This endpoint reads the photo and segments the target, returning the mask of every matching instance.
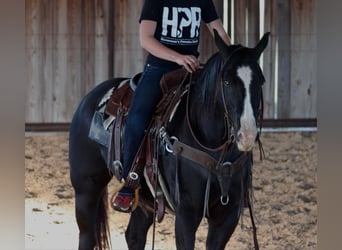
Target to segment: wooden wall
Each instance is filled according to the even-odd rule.
[[[316,0],[265,0],[265,20],[264,27],[265,31],[271,31],[272,35],[271,41],[269,47],[265,52],[264,59],[264,72],[266,76],[267,82],[265,86],[266,102],[265,116],[271,118],[316,118],[317,114],[317,79],[315,73],[316,65],[317,61],[316,56]]]
[[[140,48],[138,34],[138,21],[143,0],[26,0],[26,42],[28,77],[26,103],[26,123],[57,123],[70,122],[73,113],[82,97],[97,84],[114,76],[130,76],[142,70],[146,53]],[[315,0],[213,0],[218,12],[234,42],[253,47],[261,35],[262,30],[272,32],[270,43],[263,56],[262,62],[266,81],[264,88],[266,118],[316,118],[317,81],[315,73],[316,61],[316,44],[315,39],[316,31]],[[200,45],[200,61],[205,62],[216,49],[208,31],[203,27]],[[228,19],[223,14],[225,5],[228,10]],[[264,12],[258,10],[265,5]],[[261,17],[265,22],[260,25]]]
[[[140,13],[143,4],[143,0],[115,0],[114,17],[113,21],[114,25],[114,36],[113,40],[114,44],[114,76],[129,76],[143,70],[144,61],[146,56],[144,52],[141,48],[139,40],[139,23]]]
[[[99,82],[109,78],[112,74],[113,38],[112,34],[113,30],[112,0],[95,1],[65,0],[26,0],[26,44],[28,75],[26,105],[26,122],[67,122],[71,120],[72,115],[82,96]]]
[[[289,117],[296,117],[307,118],[316,117],[317,113],[317,79],[316,72],[317,62],[316,51],[317,47],[316,40],[316,17],[315,13],[316,5],[316,0],[291,0],[291,21],[290,25],[291,29],[291,42],[290,46],[291,50],[291,61],[290,101],[290,113]]]

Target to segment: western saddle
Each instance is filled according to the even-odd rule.
[[[158,143],[159,130],[164,126],[166,127],[167,122],[174,110],[174,108],[190,84],[195,83],[202,69],[199,69],[196,73],[190,74],[184,69],[179,69],[166,74],[161,78],[160,85],[163,95],[162,99],[158,104],[154,115],[133,162],[130,172],[126,180],[120,180],[122,172],[122,147],[123,143],[122,138],[126,116],[129,111],[134,91],[134,87],[141,76],[141,73],[136,75],[128,82],[116,89],[112,94],[107,104],[104,112],[108,115],[116,117],[114,122],[110,128],[110,142],[108,146],[108,168],[116,177],[121,183],[114,191],[112,195],[112,202],[117,192],[124,186],[127,186],[135,190],[135,203],[132,209],[133,210],[137,207],[139,200],[139,193],[140,179],[145,176],[151,191],[155,198],[155,202],[157,205],[157,219],[160,223],[164,217],[165,209],[165,192],[160,183],[160,176],[158,172]],[[145,208],[151,210],[155,206],[143,204]],[[171,205],[168,197],[166,197],[170,206]]]

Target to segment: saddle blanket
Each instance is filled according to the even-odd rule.
[[[108,90],[105,94],[100,101],[96,109],[92,119],[91,126],[89,132],[88,137],[93,140],[107,148],[108,148],[111,139],[110,136],[110,127],[114,122],[116,118],[115,116],[105,113],[106,106],[112,95],[114,91],[115,91],[127,84],[130,84],[131,89],[134,91],[136,87],[135,83],[134,83],[131,78],[121,81],[117,86],[113,86],[110,90]]]

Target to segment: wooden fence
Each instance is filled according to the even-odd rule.
[[[82,97],[98,83],[115,76],[130,76],[142,70],[146,54],[139,45],[138,30],[138,21],[143,0],[26,0],[26,42],[28,77],[26,103],[26,123],[70,123],[74,111]],[[271,39],[261,61],[266,79],[264,88],[265,102],[265,117],[271,119],[306,118],[316,118],[317,81],[315,73],[316,61],[316,29],[315,0],[214,0],[217,10],[234,42],[253,47],[264,32],[271,31]],[[202,39],[200,45],[200,61],[205,62],[216,49],[207,30],[202,28]]]

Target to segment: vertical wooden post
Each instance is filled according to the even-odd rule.
[[[317,81],[315,75],[315,71],[317,62],[316,53],[316,45],[315,0],[292,0],[291,9],[291,31],[292,35],[291,44],[291,92],[290,99],[290,118],[315,118],[317,115],[316,111],[317,93]]]
[[[143,2],[142,0],[128,0],[122,1],[115,1],[114,12],[114,75],[118,77],[119,76],[132,76],[137,73],[143,70],[144,56],[144,52],[140,45],[139,34],[139,20]]]
[[[201,34],[199,48],[200,55],[199,59],[201,63],[205,63],[209,58],[210,56],[214,54],[217,50],[212,34],[209,32],[208,28],[203,25],[202,25],[200,30]],[[223,4],[222,0],[213,0],[217,13],[220,19],[223,20]]]
[[[278,117],[276,118],[289,118],[290,114],[289,105],[290,107],[291,81],[290,82],[291,76],[290,70],[291,68],[291,49],[290,38],[291,40],[290,31],[290,11],[291,1],[285,0],[276,0],[276,11],[277,19],[275,20],[276,24],[277,46],[277,61],[278,65],[277,69],[278,75],[278,109],[277,107]]]
[[[248,0],[248,11],[247,9],[248,17],[248,28],[247,32],[248,36],[247,45],[251,47],[254,47],[259,39],[259,23],[260,19],[259,14],[259,0]]]
[[[264,118],[270,119],[275,118],[275,80],[274,82],[275,74],[274,66],[275,56],[275,46],[276,42],[275,35],[275,27],[274,23],[275,17],[275,0],[265,0],[265,7],[264,28],[265,32],[272,32],[270,37],[269,42],[267,49],[263,52],[263,71],[265,79],[265,83],[263,87],[264,95]]]
[[[82,69],[81,76],[81,82],[84,89],[82,92],[86,92],[90,90],[94,85],[95,80],[94,79],[95,72],[93,66],[94,58],[95,38],[94,34],[95,30],[95,12],[94,14],[95,5],[94,1],[81,0],[81,42],[80,40],[81,46],[81,71]]]
[[[238,1],[234,1],[234,13],[235,21],[234,25],[235,35],[235,44],[240,44],[245,46],[247,45],[246,34],[246,16],[248,15],[247,10],[247,0],[236,0]]]
[[[227,0],[228,11],[227,18],[226,23],[227,21],[227,32],[230,36],[231,39],[232,37],[232,26],[231,22],[233,13],[232,5],[232,1],[235,1],[233,0]]]
[[[108,29],[107,39],[108,47],[108,74],[109,78],[113,78],[115,77],[114,70],[114,23],[115,19],[114,18],[115,6],[115,2],[110,0],[109,0],[108,7],[108,23],[107,21]]]

